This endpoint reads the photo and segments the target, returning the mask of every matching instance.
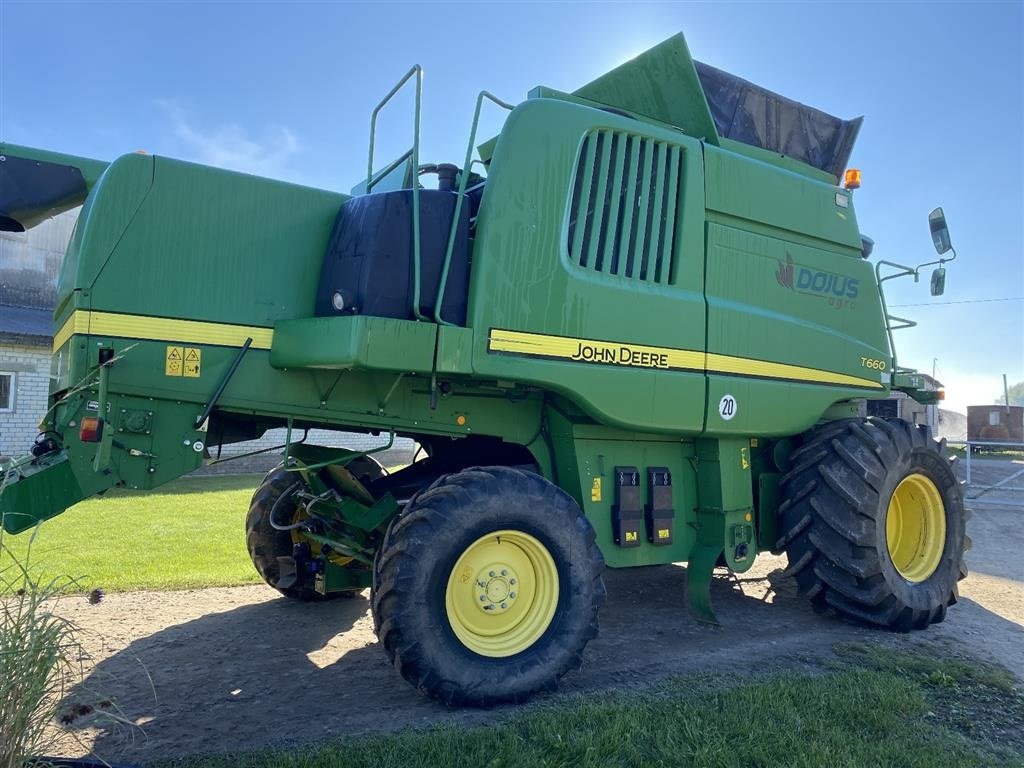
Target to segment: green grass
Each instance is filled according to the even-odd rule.
[[[615,692],[566,697],[515,711],[497,725],[468,728],[453,725],[349,738],[317,746],[234,754],[159,763],[165,768],[355,768],[362,766],[435,768],[523,768],[529,766],[577,768],[684,766],[715,766],[720,768],[887,766],[906,768],[969,768],[973,766],[1018,766],[1024,764],[1024,698],[1013,689],[1009,672],[933,653],[918,655],[864,647],[846,647],[832,666],[801,674],[790,672],[751,676],[751,667],[740,658],[732,668],[712,676],[677,680],[642,692]]]
[[[41,524],[31,548],[32,568],[79,578],[82,589],[100,588],[109,591],[176,589],[256,583],[260,580],[245,549],[244,520],[253,491],[261,479],[258,475],[184,477],[150,493],[115,490],[78,504],[64,514]],[[23,563],[28,554],[30,532],[15,536],[3,535],[2,543]],[[5,562],[0,552],[0,566]]]

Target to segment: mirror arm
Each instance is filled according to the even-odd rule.
[[[937,260],[920,264],[916,269],[919,271],[921,269],[928,266],[937,265],[941,266],[948,262],[952,262],[957,256],[955,249],[951,247],[949,252],[953,254],[950,258],[941,258]]]

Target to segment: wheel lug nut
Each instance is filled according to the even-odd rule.
[[[486,602],[486,596],[484,595],[480,595],[480,601],[482,602]]]
[[[507,570],[503,569],[501,571],[501,575],[503,576],[507,576]]]
[[[491,570],[489,573],[489,576],[493,578],[496,574],[495,571]]]
[[[506,602],[502,602],[500,607],[504,609],[507,608],[507,604]]]
[[[509,599],[515,599],[516,595],[516,593],[515,592],[511,592],[509,595]]]

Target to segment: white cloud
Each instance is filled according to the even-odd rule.
[[[185,146],[186,154],[184,158],[208,165],[264,176],[279,177],[287,173],[289,161],[300,151],[299,141],[294,133],[286,127],[268,127],[260,139],[252,138],[244,128],[237,124],[224,124],[211,129],[197,127],[188,117],[183,109],[172,102],[158,101],[157,103],[171,119],[175,137]]]

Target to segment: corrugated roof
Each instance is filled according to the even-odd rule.
[[[53,329],[53,319],[52,310],[20,307],[0,306],[0,334],[5,335],[24,336],[48,338],[52,337]]]

